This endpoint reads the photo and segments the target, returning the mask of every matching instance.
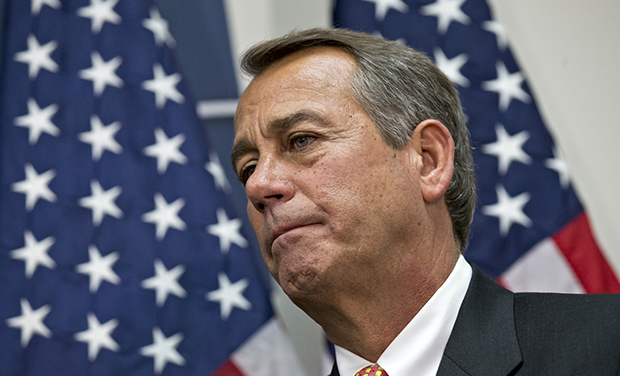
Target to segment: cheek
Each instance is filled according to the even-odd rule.
[[[247,212],[249,220],[253,228],[257,235],[259,235],[260,231],[262,231],[262,217],[263,217],[254,207],[252,203],[248,200],[247,205]]]
[[[264,224],[264,216],[256,210],[250,201],[248,200],[247,210],[248,218],[253,229],[259,241],[261,247],[261,251],[265,252],[264,251],[264,246],[261,241]],[[264,253],[263,254],[265,257]]]
[[[345,162],[341,160],[336,163],[322,163],[316,165],[316,175],[312,183],[316,193],[317,202],[328,215],[330,229],[338,243],[348,248],[361,249],[367,246],[371,248],[391,238],[395,241],[406,234],[411,218],[413,194],[413,187],[407,182],[401,165],[397,163],[377,163],[377,157],[369,160],[362,155],[355,158],[351,158]]]
[[[351,158],[321,162],[313,167],[313,173],[310,180],[310,185],[315,193],[318,201],[330,216],[345,217],[348,221],[361,222],[368,220],[367,215],[375,215],[386,210],[391,204],[386,194],[393,188],[394,178],[390,173],[389,167],[370,163],[363,157]]]

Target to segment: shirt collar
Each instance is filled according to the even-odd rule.
[[[436,375],[443,353],[469,285],[472,273],[471,267],[461,255],[450,275],[442,285],[409,323],[390,344],[379,358],[377,363],[391,376],[431,376]],[[341,347],[335,345],[335,350],[339,373],[343,376],[354,376],[356,372],[372,363]]]

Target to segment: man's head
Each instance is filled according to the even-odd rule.
[[[371,117],[386,143],[396,149],[400,148],[408,142],[416,125],[427,119],[435,119],[446,125],[455,142],[454,175],[445,197],[452,219],[455,234],[463,253],[468,243],[469,230],[475,208],[475,184],[466,118],[462,110],[457,92],[448,78],[423,54],[398,43],[370,35],[339,29],[309,29],[259,44],[247,51],[241,62],[241,69],[253,76],[257,76],[274,63],[298,51],[316,46],[334,46],[350,53],[358,64],[351,83],[351,94]]]
[[[258,45],[247,52],[242,63],[243,69],[256,76],[241,99],[236,118],[233,163],[249,196],[248,213],[269,269],[289,295],[302,288],[328,288],[322,282],[349,277],[346,271],[356,267],[362,273],[400,269],[417,262],[421,266],[432,263],[432,251],[422,252],[445,240],[443,236],[448,233],[455,248],[465,248],[474,207],[475,191],[467,131],[458,96],[450,81],[423,55],[401,45],[371,36],[342,30],[315,29],[297,33]]]

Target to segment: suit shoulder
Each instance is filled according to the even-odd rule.
[[[539,294],[525,293],[514,295],[515,328],[524,359],[531,361],[535,364],[555,364],[573,371],[578,369],[589,372],[596,369],[602,373],[583,373],[586,374],[608,374],[600,368],[604,365],[617,365],[620,354],[620,294],[585,295],[569,294]]]
[[[611,315],[607,319],[616,318],[613,321],[620,323],[620,294],[568,294],[546,293],[514,293],[515,311],[516,313],[527,316],[534,315],[548,315],[555,318],[564,318],[569,319],[575,316],[587,316],[593,318],[599,316],[606,316]]]
[[[517,293],[514,298],[515,310],[515,323],[522,329],[528,326],[550,326],[554,328],[564,327],[568,330],[575,331],[583,331],[598,328],[609,330],[620,335],[620,294],[556,294],[534,293]]]

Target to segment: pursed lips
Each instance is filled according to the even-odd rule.
[[[319,223],[315,221],[301,221],[297,222],[288,224],[275,227],[275,228],[271,229],[268,241],[269,246],[271,247],[277,238],[295,229],[312,225]]]

